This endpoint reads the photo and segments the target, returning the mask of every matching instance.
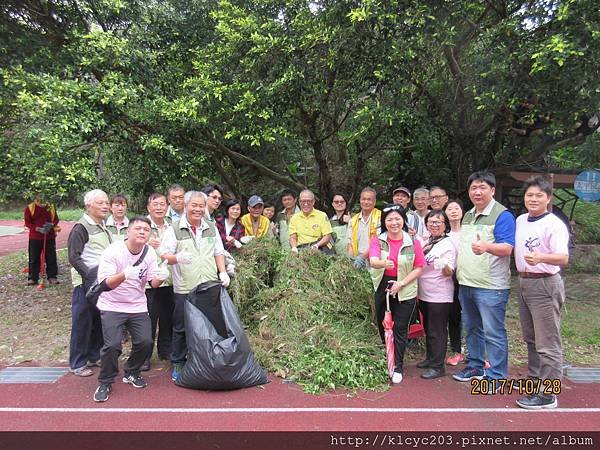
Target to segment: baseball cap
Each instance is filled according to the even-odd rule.
[[[411,197],[411,191],[406,187],[402,186],[398,186],[398,187],[394,189],[392,195],[394,195],[398,192],[403,192],[406,194],[410,197]]]
[[[263,204],[264,206],[264,202],[261,197],[257,195],[252,195],[248,201],[248,206],[250,207],[254,207],[259,204]]]

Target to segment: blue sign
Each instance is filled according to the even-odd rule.
[[[574,188],[577,196],[582,200],[586,201],[595,202],[600,201],[600,170],[593,169],[588,171],[581,172],[577,177],[574,184]]]

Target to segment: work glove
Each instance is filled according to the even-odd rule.
[[[353,264],[354,268],[359,269],[365,268],[366,266],[366,262],[365,258],[361,255],[357,255],[354,260]]]
[[[191,264],[192,262],[192,255],[185,251],[183,251],[176,254],[176,259],[178,264]]]
[[[252,240],[254,236],[244,236],[240,238],[240,242],[243,244],[247,244],[248,243]]]
[[[229,274],[228,276],[227,272],[220,272],[219,274],[219,278],[225,288],[227,288],[229,285],[231,280]]]
[[[164,281],[165,280],[169,277],[170,273],[169,269],[168,268],[163,266],[159,266],[158,270],[155,273],[155,277],[156,279]]]
[[[235,272],[235,265],[233,264],[228,264],[226,267],[226,271],[229,276],[232,277],[234,276]]]
[[[242,243],[240,241],[236,240],[234,240],[233,243],[235,247],[239,249],[240,248],[242,247]],[[240,238],[243,239],[244,239],[244,237]]]
[[[130,265],[125,268],[123,272],[124,272],[125,278],[127,280],[135,280],[140,278],[140,274],[141,270],[140,266],[132,266]]]

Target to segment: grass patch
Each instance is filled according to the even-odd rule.
[[[83,209],[62,209],[58,208],[58,216],[60,220],[69,221],[76,221],[80,219],[83,213]],[[23,220],[23,209],[19,210],[8,210],[0,211],[0,220]]]
[[[600,204],[588,202],[578,201],[575,208],[573,217],[576,223],[575,234],[576,243],[587,244],[600,244]]]

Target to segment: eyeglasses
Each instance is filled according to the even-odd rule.
[[[299,203],[302,204],[309,204],[314,202],[314,199],[304,200],[300,199],[302,200],[299,200]]]
[[[431,220],[427,222],[427,225],[436,226],[438,226],[444,224],[444,222],[440,221],[431,221]]]
[[[439,200],[447,197],[447,195],[436,195],[434,196],[430,196],[430,199],[433,200]]]
[[[400,205],[392,205],[384,208],[383,208],[382,212],[399,211],[401,211],[405,209]]]

